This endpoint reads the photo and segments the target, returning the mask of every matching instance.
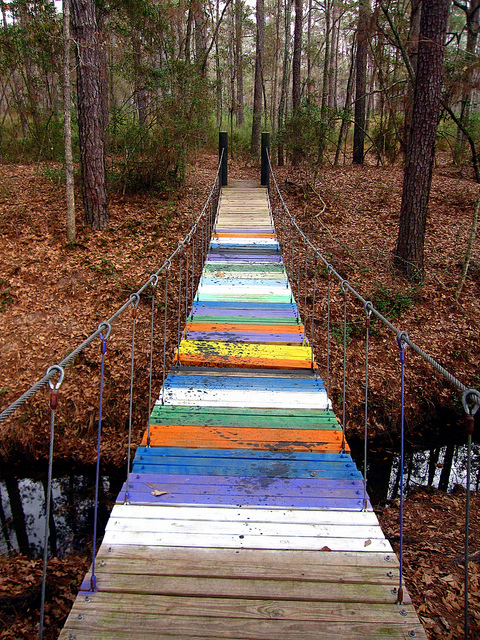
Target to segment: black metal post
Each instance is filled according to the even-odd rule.
[[[261,138],[261,185],[266,186],[269,190],[269,163],[268,158],[270,146],[270,132],[263,132]]]
[[[221,186],[227,186],[228,178],[228,132],[219,132],[219,161],[222,157],[222,162],[220,174],[220,182]],[[223,158],[222,155],[222,150],[223,152]]]

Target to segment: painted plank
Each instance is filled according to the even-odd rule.
[[[164,386],[167,390],[172,388],[195,389],[227,389],[231,391],[242,390],[264,391],[295,392],[317,394],[325,392],[323,381],[320,377],[315,376],[305,377],[293,376],[286,378],[279,378],[272,376],[258,378],[254,376],[239,376],[231,375],[221,378],[217,376],[208,377],[208,370],[205,375],[198,375],[188,374],[184,375],[168,374],[164,382]]]
[[[281,325],[273,323],[268,325],[260,324],[242,324],[241,319],[237,319],[237,321],[231,323],[221,322],[212,323],[206,322],[199,318],[194,319],[196,320],[186,322],[186,331],[230,332],[239,333],[243,332],[252,333],[271,334],[280,333],[301,336],[305,335],[303,326],[298,324],[286,325]]]
[[[231,409],[219,407],[186,407],[155,404],[150,419],[151,424],[169,424],[235,426],[270,428],[277,426],[283,428],[293,427],[298,428],[313,428],[342,429],[334,412],[330,410],[326,411],[287,408],[283,407],[276,409],[267,408],[255,409],[242,407]]]
[[[309,537],[301,536],[296,537],[256,535],[245,533],[217,535],[213,532],[190,534],[176,531],[172,533],[128,531],[106,530],[103,540],[105,544],[111,545],[118,544],[125,545],[130,544],[156,546],[164,546],[226,548],[284,549],[311,550],[354,551],[379,552],[392,553],[391,545],[384,539],[372,538],[339,538],[316,536]]]
[[[304,461],[318,464],[322,463],[329,464],[333,470],[337,465],[350,469],[355,469],[357,468],[350,454],[346,453],[330,453],[299,451],[284,452],[274,451],[254,451],[229,449],[228,451],[220,449],[199,449],[159,447],[154,447],[138,446],[135,455],[135,461],[139,461],[147,457],[152,458],[158,457],[163,459],[171,457],[189,457],[194,459],[201,458],[210,458],[217,460],[224,458],[230,458],[243,461],[248,460],[266,460],[278,462],[300,462]]]
[[[301,344],[305,343],[305,336],[279,333],[257,333],[218,331],[187,331],[185,337],[188,340],[201,341],[201,340],[233,342],[238,342],[257,343],[262,340],[265,344],[282,344],[286,345]]]
[[[175,358],[174,363],[178,362],[187,365],[206,365],[244,367],[271,368],[312,369],[312,353],[310,347],[254,344],[242,345],[234,343],[229,343],[202,341],[188,341],[182,340]]]
[[[152,425],[150,431],[150,446],[192,447],[231,448],[293,450],[305,449],[311,451],[339,451],[344,448],[348,450],[348,445],[342,442],[341,432],[324,430],[267,429],[221,427],[173,425],[164,426]],[[147,445],[147,434],[145,433],[142,440],[143,445]]]
[[[127,520],[144,519],[175,519],[189,522],[197,521],[251,523],[274,523],[281,525],[287,523],[343,527],[362,526],[373,527],[378,534],[378,521],[374,512],[368,512],[360,511],[355,513],[338,511],[334,512],[292,510],[263,508],[259,509],[250,509],[187,507],[151,506],[140,507],[132,505],[115,505],[112,514],[112,518],[123,518]]]

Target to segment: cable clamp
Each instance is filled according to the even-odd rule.
[[[140,299],[140,297],[138,293],[132,293],[129,299],[131,303],[133,309],[136,309],[138,306]]]
[[[153,288],[155,288],[157,286],[158,280],[159,279],[157,274],[155,273],[150,276],[150,283],[152,287]]]
[[[51,389],[57,392],[63,382],[64,376],[64,368],[59,365],[53,365],[48,368],[46,374],[47,376],[55,372],[59,373],[59,378],[55,385],[52,381],[52,379],[49,380],[48,383]]]
[[[99,324],[97,331],[101,331],[106,330],[106,332],[105,337],[101,332],[100,335],[101,340],[105,342],[109,337],[111,332],[111,324],[108,322],[104,321]]]
[[[465,391],[462,396],[462,403],[467,416],[472,417],[476,414],[479,408],[480,402],[480,393],[477,389],[471,388]],[[473,406],[471,409],[468,405],[468,398],[471,396],[477,400],[473,402]]]

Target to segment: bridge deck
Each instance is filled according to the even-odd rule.
[[[326,638],[427,638],[406,593],[402,605],[395,604],[394,588],[398,585],[398,562],[381,530],[369,503],[364,511],[364,481],[351,458],[314,361],[282,261],[265,190],[258,188],[227,188],[223,190],[217,222],[203,274],[178,352],[151,416],[150,442],[146,434],[136,453],[133,467],[113,509],[96,561],[97,591],[91,592],[88,574],[59,639],[63,640],[158,639],[314,640]]]

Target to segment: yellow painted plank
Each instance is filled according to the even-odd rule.
[[[312,369],[312,352],[310,347],[306,346],[250,343],[233,343],[210,341],[196,341],[182,340],[174,361],[181,364],[194,366],[199,365],[208,365],[232,367],[246,367],[290,369]]]

